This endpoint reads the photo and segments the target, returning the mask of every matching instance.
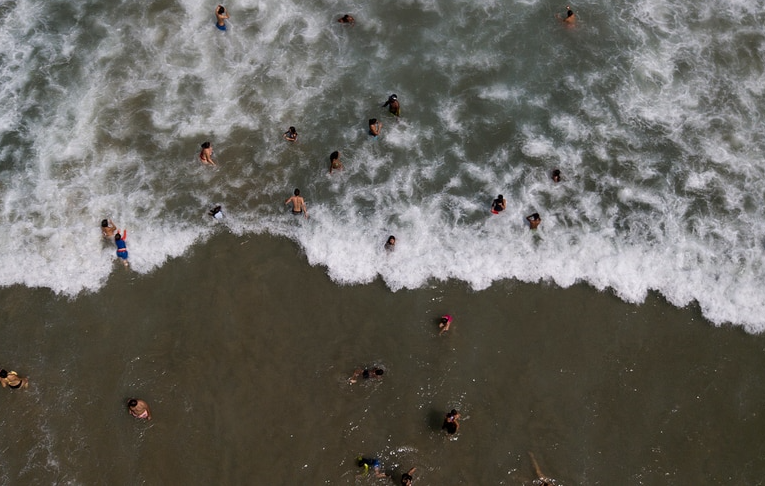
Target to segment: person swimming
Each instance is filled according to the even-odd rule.
[[[15,371],[7,371],[4,369],[0,369],[0,383],[4,388],[7,387],[11,389],[28,388],[28,379],[24,377],[19,376]]]
[[[355,25],[355,21],[354,17],[348,14],[345,14],[345,15],[337,20],[340,23],[346,24],[350,24],[351,26]]]
[[[358,467],[362,467],[365,469],[361,476],[366,476],[369,472],[370,468],[374,473],[376,478],[381,478],[389,476],[381,470],[381,465],[379,460],[375,458],[365,458],[360,455],[357,459],[357,463]]]
[[[502,194],[499,194],[492,204],[491,211],[494,214],[498,214],[506,208],[506,201],[503,196]]]
[[[221,219],[225,216],[220,205],[217,205],[208,211],[208,215],[209,215],[215,219]]]
[[[363,379],[380,380],[384,374],[384,370],[377,367],[370,368],[357,368],[349,379],[349,383],[352,384],[357,382],[359,377]]]

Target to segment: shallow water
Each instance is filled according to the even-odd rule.
[[[146,277],[119,270],[101,291],[69,301],[45,291],[14,287],[0,291],[5,336],[0,355],[32,380],[29,390],[0,393],[3,412],[0,461],[3,484],[261,484],[367,484],[372,479],[357,479],[356,455],[377,455],[396,481],[408,467],[417,466],[416,484],[530,484],[535,477],[527,453],[534,452],[543,471],[563,484],[710,484],[757,481],[764,471],[761,437],[765,427],[759,408],[765,396],[761,375],[764,364],[762,337],[748,335],[733,327],[709,327],[695,308],[679,310],[652,295],[639,307],[579,285],[568,288],[505,282],[476,293],[457,283],[391,293],[381,281],[352,287],[331,284],[322,268],[309,266],[293,245],[280,238],[220,235]],[[383,382],[346,384],[354,367],[372,365],[386,369]],[[134,395],[151,404],[154,420],[140,423],[128,415],[123,401]],[[450,441],[439,430],[444,412],[457,407],[464,415],[460,432]],[[453,329],[439,338],[436,320],[446,311],[454,316]]]

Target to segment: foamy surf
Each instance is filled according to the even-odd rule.
[[[216,30],[206,4],[182,1],[163,19],[117,5],[95,9],[65,6],[78,22],[58,16],[59,3],[32,1],[5,5],[1,14],[0,99],[7,112],[0,123],[2,170],[0,174],[0,285],[44,286],[67,296],[98,289],[118,270],[114,245],[101,239],[98,224],[107,216],[129,232],[130,271],[147,274],[222,230],[280,235],[299,243],[311,265],[325,265],[331,278],[341,284],[361,284],[381,277],[392,290],[420,287],[433,280],[459,279],[480,290],[501,279],[553,282],[566,288],[581,281],[637,304],[655,290],[679,307],[696,302],[710,322],[739,324],[754,333],[765,329],[765,304],[757,296],[764,283],[765,205],[761,97],[760,30],[747,5],[734,3],[711,19],[709,12],[680,2],[647,5],[645,9],[583,5],[580,26],[562,30],[542,4],[506,5],[421,4],[427,22],[405,31],[406,13],[380,6],[339,6],[335,14],[309,2],[231,4],[232,28],[224,34]],[[282,202],[298,186],[307,200],[310,220],[291,218]],[[200,143],[211,140],[220,168],[212,170],[197,163]],[[380,106],[391,92],[400,96],[403,117],[395,119]],[[507,211],[494,217],[487,209],[500,192],[508,199]],[[384,124],[379,140],[371,141],[364,126],[371,117]],[[330,176],[328,156],[338,149],[345,169]],[[223,204],[227,217],[218,223],[205,214],[214,203]],[[523,218],[536,211],[542,215],[542,226],[532,233]],[[296,126],[300,141],[290,145],[280,138],[289,125]],[[354,28],[334,21],[344,13],[353,13],[358,22]],[[391,233],[398,241],[395,252],[386,252],[382,245]],[[552,168],[562,169],[563,181],[555,185],[549,178]]]

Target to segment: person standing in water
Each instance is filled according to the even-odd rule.
[[[283,134],[283,138],[287,141],[292,142],[296,142],[298,138],[298,135],[294,126],[290,126],[288,130]]]
[[[440,320],[439,325],[440,330],[439,335],[440,335],[448,331],[452,322],[452,317],[449,315],[443,315]]]
[[[292,203],[292,209],[291,211],[293,215],[298,215],[303,214],[306,219],[308,218],[307,209],[304,199],[300,194],[300,189],[296,188],[293,196],[285,200],[285,205]]]
[[[227,30],[225,19],[229,19],[229,15],[226,10],[225,7],[219,4],[215,9],[216,21],[216,26],[219,30],[223,31]]]
[[[442,425],[442,429],[445,429],[447,433],[451,435],[456,433],[458,430],[460,425],[458,421],[461,417],[461,415],[456,409],[452,409],[449,413],[446,414],[444,421]]]
[[[553,181],[553,182],[557,183],[561,181],[561,171],[558,169],[554,169],[551,174],[551,178]]]
[[[380,122],[375,118],[371,119],[369,119],[369,135],[375,137],[376,139],[379,135],[382,127],[382,123]]]
[[[404,486],[411,486],[412,484],[413,479],[413,475],[416,470],[416,467],[413,467],[406,472],[407,473],[402,474],[401,481],[401,485]]]
[[[200,145],[202,149],[199,155],[199,158],[202,163],[206,165],[216,166],[216,164],[212,158],[213,150],[211,142],[206,141]]]
[[[394,235],[390,235],[385,244],[384,245],[385,250],[390,251],[396,250],[395,249],[396,239]]]
[[[342,164],[340,161],[340,155],[339,151],[335,151],[331,153],[330,158],[330,168],[329,170],[330,174],[335,170],[342,170],[343,168]]]
[[[576,15],[571,8],[567,4],[566,9],[567,10],[565,18],[563,17],[559,14],[555,14],[556,18],[563,22],[567,24],[572,24],[576,23],[577,17]]]
[[[119,232],[115,232],[115,242],[117,249],[117,256],[122,260],[125,267],[128,267],[129,264],[128,259],[128,252],[125,241],[127,233],[126,228],[121,236]]]
[[[127,403],[128,407],[129,413],[136,418],[142,419],[151,420],[151,413],[150,409],[148,405],[144,400],[138,399],[129,399]]]
[[[389,112],[397,117],[400,116],[400,105],[396,94],[391,94],[386,102],[381,107],[389,107]]]
[[[0,383],[3,388],[7,387],[11,389],[28,388],[28,379],[20,376],[14,371],[9,372],[4,369],[0,369]]]
[[[541,222],[541,218],[539,214],[537,213],[533,213],[533,214],[526,217],[527,221],[529,222],[530,228],[530,229],[534,230],[538,227]]]
[[[106,239],[112,239],[117,229],[111,219],[105,219],[101,221],[102,236]]]
[[[498,214],[506,209],[506,201],[501,193],[499,194],[492,204],[491,211],[494,214]]]

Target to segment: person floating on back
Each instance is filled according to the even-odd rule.
[[[115,235],[115,242],[117,249],[117,256],[122,260],[125,267],[128,267],[129,264],[128,259],[128,252],[125,241],[127,233],[126,228],[121,236],[118,231]]]
[[[298,135],[294,126],[290,126],[288,130],[283,134],[283,138],[288,141],[291,142],[296,142],[298,138]]]
[[[216,20],[216,26],[219,30],[223,31],[227,30],[225,19],[229,19],[229,15],[226,10],[222,5],[217,5],[215,10]]]
[[[541,222],[541,219],[538,213],[533,213],[533,214],[526,217],[527,221],[529,222],[530,228],[530,229],[534,230],[538,227]]]
[[[499,194],[492,204],[491,211],[494,214],[498,214],[506,209],[506,201],[501,193]]]
[[[330,168],[329,170],[330,174],[335,170],[342,170],[343,166],[341,162],[340,161],[340,155],[339,151],[335,151],[331,153],[330,158]]]
[[[396,94],[391,94],[386,102],[381,107],[389,107],[389,112],[397,117],[400,116],[400,105]]]
[[[201,144],[202,149],[199,155],[199,158],[202,163],[206,165],[216,166],[216,164],[212,158],[213,150],[211,142],[207,141]]]
[[[292,204],[292,208],[291,211],[293,215],[298,215],[303,214],[306,219],[308,218],[307,209],[304,199],[300,194],[300,189],[296,188],[293,196],[285,200],[285,205]]]
[[[355,26],[355,21],[354,17],[348,14],[345,14],[345,15],[337,20],[340,23],[346,24],[350,24],[351,26]]]
[[[4,369],[0,369],[0,383],[3,388],[7,387],[11,389],[28,388],[28,379],[24,377],[19,376],[15,371],[7,371]]]

